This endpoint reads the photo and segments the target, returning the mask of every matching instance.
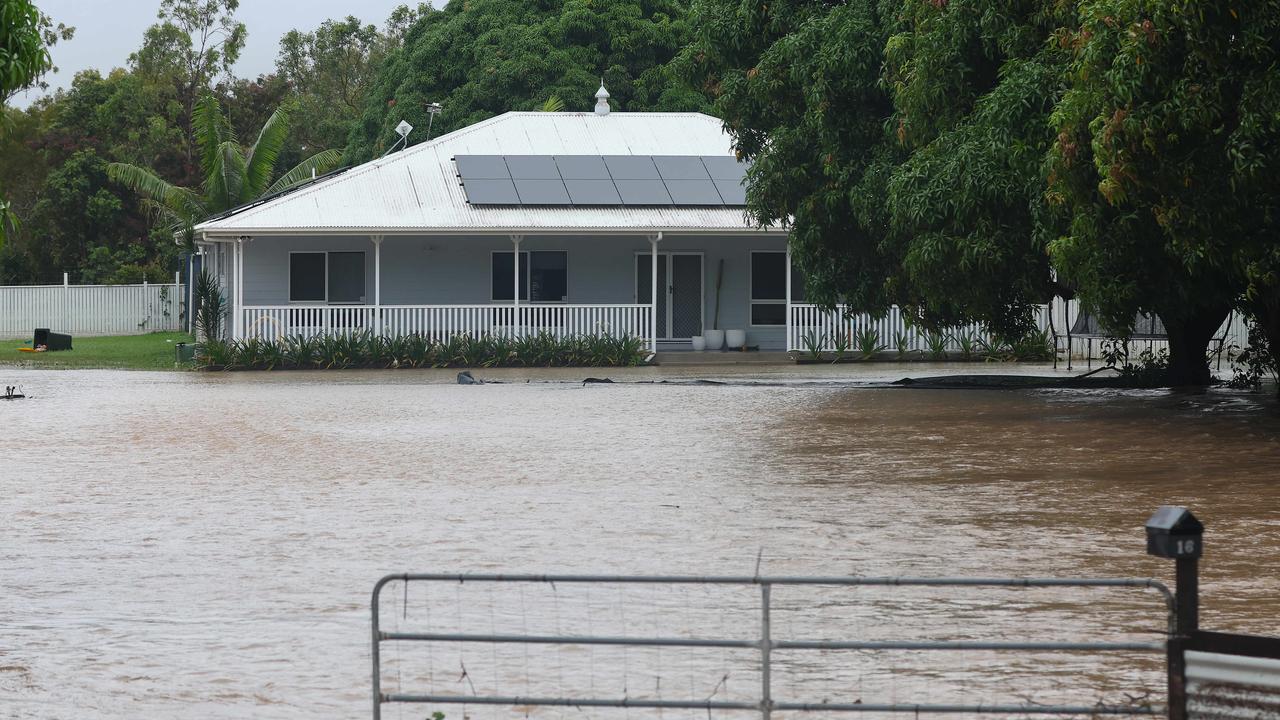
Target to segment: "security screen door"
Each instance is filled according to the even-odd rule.
[[[703,256],[698,253],[658,253],[658,277],[657,338],[662,339],[687,339],[703,333]],[[651,267],[652,257],[650,253],[637,254],[636,273],[636,301],[645,305],[651,301]]]

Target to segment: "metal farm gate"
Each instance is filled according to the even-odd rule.
[[[374,588],[372,608],[373,718],[380,719],[384,703],[438,706],[506,706],[527,714],[537,707],[592,708],[589,718],[609,708],[706,711],[748,713],[767,719],[774,713],[900,713],[912,716],[931,714],[1086,717],[1164,715],[1167,709],[1142,694],[1142,688],[1121,688],[1133,702],[1111,704],[1084,697],[1069,703],[1046,703],[1033,700],[975,704],[890,701],[871,698],[779,697],[773,682],[780,655],[829,651],[869,651],[879,653],[947,653],[988,651],[1039,656],[1062,653],[1146,655],[1162,677],[1166,634],[1173,628],[1175,600],[1168,588],[1156,580],[1123,578],[1063,579],[813,577],[439,574],[400,574],[383,577]],[[781,634],[772,619],[777,591],[820,588],[845,594],[872,587],[897,589],[938,588],[957,595],[979,590],[1100,589],[1154,592],[1146,629],[1155,637],[1141,642],[1128,637],[1097,637],[1065,641],[1040,641],[1028,639],[900,640],[798,637]],[[467,675],[476,675],[475,661],[489,660],[488,650],[479,650],[474,662],[459,656],[457,678],[467,693],[384,691],[383,646],[409,643],[495,647],[570,646],[576,649],[599,647],[725,649],[751,653],[758,687],[750,697],[695,697],[691,687],[681,698],[629,692],[617,697],[580,691],[571,695],[547,695],[478,691]],[[568,587],[586,595],[607,596],[611,588],[630,588],[652,586],[664,597],[679,587],[717,588],[724,591],[715,602],[736,609],[729,634],[660,633],[675,614],[694,611],[675,602],[654,611],[657,633],[616,635],[587,633],[557,634],[494,631],[500,623],[481,606],[506,598],[522,597],[531,586],[563,594]],[[412,585],[424,585],[423,596],[449,597],[465,588],[479,594],[457,598],[457,608],[427,614],[428,630],[385,630],[379,607],[389,600],[382,592],[391,584],[401,585],[392,596],[408,618]],[[580,606],[571,612],[560,614],[584,615]],[[744,627],[753,613],[755,628]],[[614,665],[629,662],[624,654]],[[704,620],[693,627],[711,625]]]
[[[1041,717],[1167,716],[1171,720],[1275,720],[1280,717],[1280,639],[1200,630],[1198,563],[1203,551],[1203,524],[1184,507],[1163,506],[1146,522],[1147,554],[1175,560],[1176,594],[1158,580],[1125,578],[1058,579],[871,577],[402,574],[384,576],[375,586],[372,599],[372,696],[374,720],[388,703],[456,707],[508,708],[517,717],[554,707],[599,718],[639,710],[742,717],[935,715]],[[986,681],[998,699],[925,702],[937,693],[968,698]],[[1105,607],[1118,608],[1129,620],[1108,620]],[[961,658],[959,667],[938,668],[938,658]],[[425,655],[401,655],[400,647],[427,647]],[[1099,593],[1123,596],[1107,607]],[[939,597],[912,599],[911,592],[932,592]],[[391,671],[384,662],[384,647],[394,655]],[[911,680],[900,698],[896,679]],[[693,657],[698,652],[724,653],[724,657]],[[453,687],[450,692],[437,691],[442,679]],[[1088,675],[1083,689],[1072,683]],[[383,592],[396,583],[401,593]],[[395,691],[383,687],[393,677]]]

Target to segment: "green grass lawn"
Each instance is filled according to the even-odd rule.
[[[185,333],[158,332],[142,335],[95,337],[73,337],[73,350],[39,353],[19,353],[19,348],[30,347],[31,340],[0,340],[0,365],[58,369],[78,369],[95,368],[149,370],[175,370],[175,343],[192,341],[191,336]]]

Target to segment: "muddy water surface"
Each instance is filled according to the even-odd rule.
[[[456,387],[445,372],[234,375],[10,371],[34,399],[0,405],[0,718],[323,718],[368,717],[368,596],[374,581],[388,571],[754,573],[801,574],[1020,576],[1168,576],[1168,564],[1144,555],[1141,522],[1160,503],[1190,504],[1208,525],[1202,624],[1218,630],[1280,633],[1280,417],[1272,401],[1227,393],[871,390],[829,386],[582,385],[547,383]],[[909,592],[863,590],[778,593],[778,630],[793,637],[959,639],[1156,639],[1163,622],[1158,595],[1136,591]],[[1063,659],[976,653],[944,656],[820,653],[783,659],[774,683],[791,698],[885,702],[1118,700],[1160,683],[1157,658],[1117,656]],[[388,656],[390,690],[749,699],[759,688],[751,658],[724,652],[504,654],[443,647]],[[402,627],[610,632],[752,636],[757,598],[699,590],[531,588],[517,591],[468,588],[392,590],[386,614]],[[530,711],[530,717],[585,716],[581,711]],[[387,718],[427,714],[388,708]],[[468,705],[467,717],[488,717],[488,710]]]

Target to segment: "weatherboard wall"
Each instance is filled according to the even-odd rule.
[[[394,235],[383,240],[381,298],[383,305],[481,304],[491,302],[491,252],[511,252],[512,244],[508,236],[418,237]],[[750,253],[754,250],[784,251],[785,238],[757,234],[740,236],[665,236],[659,251],[703,253],[703,327],[711,329],[715,310],[715,281],[720,259],[725,265],[720,300],[720,329],[746,329],[749,343],[765,349],[782,349],[786,339],[783,327],[750,327]],[[526,236],[519,248],[523,251],[555,250],[567,252],[568,303],[636,303],[635,254],[650,252],[650,244],[643,235],[623,236]],[[288,305],[290,251],[357,251],[366,253],[365,272],[366,304],[374,304],[374,245],[368,237],[269,237],[252,239],[245,247],[245,305]]]

